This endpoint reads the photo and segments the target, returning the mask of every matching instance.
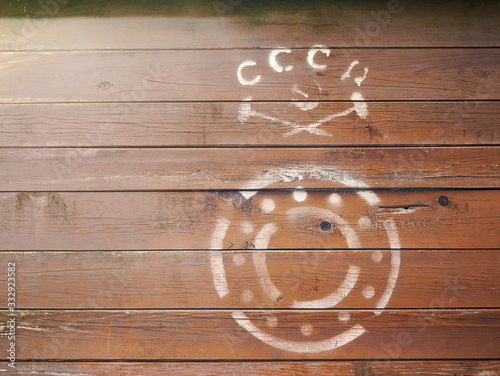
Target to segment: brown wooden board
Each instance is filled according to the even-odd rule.
[[[349,319],[346,323],[339,314],[346,311],[333,310],[313,311],[195,311],[185,310],[163,311],[22,311],[16,318],[16,343],[18,360],[58,359],[63,360],[173,360],[210,359],[214,360],[275,359],[457,359],[494,359],[500,357],[500,311],[495,309],[489,310],[386,310],[379,316],[370,311],[349,311]],[[7,354],[8,344],[4,339],[0,344],[1,351]],[[1,311],[2,322],[7,322],[6,311]],[[8,333],[9,327],[5,326],[4,333]]]
[[[163,309],[169,308],[216,309],[290,308],[297,301],[320,301],[338,290],[353,268],[360,268],[355,283],[348,296],[334,306],[340,309],[351,308],[373,308],[385,291],[394,255],[389,251],[267,251],[264,256],[271,281],[281,293],[279,301],[270,299],[261,285],[254,257],[262,257],[262,251],[229,251],[222,254],[223,262],[230,293],[222,298],[217,293],[214,283],[215,276],[210,269],[214,255],[207,251],[121,252],[0,252],[0,265],[16,263],[16,306],[20,309]],[[500,250],[427,250],[423,251],[403,250],[400,254],[397,282],[386,308],[496,308],[500,299]],[[367,286],[374,288],[375,295],[368,300],[363,294]],[[7,295],[1,294],[0,307],[7,309]],[[0,284],[7,285],[7,273],[1,273]]]
[[[393,361],[389,362],[361,361],[269,362],[207,362],[195,363],[183,362],[145,363],[133,362],[95,362],[89,363],[51,362],[20,362],[16,364],[16,376],[31,376],[35,374],[41,376],[106,376],[110,374],[117,376],[141,375],[146,376],[162,376],[166,375],[187,376],[239,375],[252,376],[304,376],[308,375],[327,376],[399,376],[403,374],[417,374],[423,376],[434,376],[438,374],[444,376],[497,376],[500,368],[500,361],[424,361]]]
[[[0,10],[2,21],[0,28],[0,48],[4,50],[85,49],[230,48],[279,47],[285,45],[296,47],[309,47],[319,44],[334,46],[376,47],[465,46],[499,46],[498,25],[500,11],[497,2],[472,2],[438,1],[417,2],[403,1],[369,1],[332,2],[327,0],[310,2],[286,1],[203,1],[165,2],[99,1],[95,0],[77,1],[29,1],[5,3]]]
[[[292,50],[288,53],[274,49],[276,62],[271,63],[273,50],[205,50],[170,51],[95,51],[45,52],[0,52],[0,102],[8,103],[27,102],[191,101],[231,101],[249,98],[262,101],[321,100],[346,100],[346,110],[352,107],[352,97],[360,107],[364,100],[500,100],[500,49],[332,49],[329,57],[320,52],[314,55],[313,66],[308,62],[309,50]]]
[[[372,147],[364,148],[178,148],[173,149],[143,148],[48,148],[38,149],[8,148],[0,149],[0,191],[48,191],[177,190],[295,188],[299,186],[306,188],[424,188],[440,187],[469,188],[492,188],[500,186],[500,147],[457,147],[389,148]]]
[[[143,103],[4,104],[0,106],[0,147],[55,147],[182,146],[325,145],[331,146],[388,145],[465,145],[500,144],[500,128],[498,120],[498,101],[462,101],[454,102],[367,102],[368,116],[363,119],[353,113],[326,121],[318,128],[325,132],[320,134],[302,131],[293,135],[289,133],[295,129],[290,122],[304,127],[346,110],[346,103],[322,102],[314,111],[314,115],[300,110],[294,103],[255,102],[250,105],[253,111],[280,119],[284,123],[274,122],[255,115],[245,119],[239,118],[240,102]]]
[[[205,249],[209,248],[238,249],[253,248],[258,234],[266,224],[275,223],[277,231],[266,246],[270,249],[346,249],[349,245],[340,230],[344,225],[331,213],[340,215],[358,236],[361,248],[390,248],[390,243],[386,227],[387,221],[394,221],[401,247],[418,249],[439,248],[456,249],[499,248],[500,240],[500,190],[459,190],[455,191],[377,191],[374,196],[363,191],[306,191],[306,199],[299,202],[295,198],[304,199],[303,193],[263,191],[247,199],[237,192],[174,192],[4,193],[0,194],[0,248],[6,250],[141,250],[166,249]],[[216,225],[230,223],[224,238],[221,231],[225,228]],[[263,211],[272,207],[272,201],[276,209],[269,212]],[[366,198],[373,199],[373,205],[367,202]]]

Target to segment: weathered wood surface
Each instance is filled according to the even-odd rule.
[[[256,116],[249,117],[245,122],[238,121],[240,102],[148,103],[130,103],[10,104],[0,105],[0,147],[100,147],[139,146],[183,146],[326,145],[330,146],[389,145],[463,145],[500,144],[500,126],[498,118],[498,101],[462,101],[458,102],[370,102],[367,106],[369,114],[364,120],[353,114],[325,122],[320,128],[328,134],[318,135],[306,131],[283,137],[294,128],[284,123],[272,122]],[[322,102],[314,111],[314,115],[300,110],[290,102],[279,104],[272,102],[255,102],[251,105],[254,111],[305,126],[345,110],[346,103]]]
[[[289,53],[280,53],[276,58],[283,72],[279,73],[270,65],[270,50],[199,50],[165,51],[81,51],[59,52],[1,52],[0,59],[0,102],[8,103],[25,102],[90,102],[169,101],[235,101],[250,97],[259,101],[293,100],[337,100],[350,101],[353,92],[360,92],[365,100],[453,100],[500,99],[500,49],[336,49],[331,51],[330,57],[318,52],[313,59],[316,65],[326,65],[325,69],[313,69],[307,59],[309,50],[294,50]],[[248,81],[260,79],[255,85],[241,85],[237,74],[240,63],[254,61],[255,66],[246,66],[241,71],[242,79]],[[309,97],[292,91],[294,84]],[[353,61],[359,62],[347,76],[347,71]],[[363,82],[365,68],[369,69]]]
[[[379,201],[370,206],[357,192],[339,192],[331,197],[332,191],[308,192],[306,201],[297,202],[292,192],[263,191],[246,200],[239,192],[174,192],[4,193],[0,194],[0,248],[6,250],[141,250],[166,249],[206,249],[212,246],[217,222],[221,217],[231,222],[221,247],[236,249],[252,248],[257,234],[265,224],[275,223],[279,230],[269,243],[267,248],[278,249],[296,248],[301,249],[345,248],[349,245],[326,209],[337,213],[357,232],[362,248],[386,248],[390,247],[384,221],[392,218],[398,230],[401,247],[418,249],[439,248],[455,249],[498,248],[500,243],[500,190],[459,190],[455,191],[413,191],[376,192]],[[321,209],[303,215],[289,210],[298,207],[311,207]],[[269,199],[275,203],[276,210],[269,212],[262,211],[262,204],[269,205]],[[332,228],[324,232],[320,227],[323,221],[330,221]],[[246,234],[242,229],[253,228],[253,232]]]
[[[466,188],[492,188],[500,186],[500,147],[478,147],[456,148],[450,147],[396,148],[369,147],[363,148],[176,148],[163,149],[153,148],[50,148],[36,149],[10,148],[0,149],[0,191],[50,191],[171,190],[294,188],[299,185],[305,188],[422,188],[443,187]]]
[[[16,342],[19,360],[73,359],[78,360],[186,360],[305,359],[309,358],[318,359],[495,359],[500,357],[500,310],[482,310],[386,310],[379,316],[372,312],[351,310],[348,322],[340,322],[338,310],[290,311],[195,311],[185,310],[163,311],[24,311],[16,318],[17,326]],[[264,344],[253,335],[259,335],[259,329],[271,334],[266,340],[276,348]],[[326,351],[318,351],[331,345],[330,340],[339,344],[352,339],[350,344]],[[2,340],[0,348],[3,353],[7,352],[7,342]],[[328,341],[326,345],[309,345],[313,341]],[[249,332],[239,325],[253,325]],[[296,352],[301,348],[301,343],[307,349],[305,353]],[[7,318],[3,310],[1,316],[4,323]],[[350,328],[352,332],[342,333]]]
[[[425,3],[404,1],[339,2],[323,1],[306,2],[286,1],[219,1],[216,8],[212,1],[154,2],[108,1],[104,3],[96,0],[78,1],[52,1],[40,2],[33,0],[5,4],[0,11],[2,22],[0,28],[0,50],[101,49],[213,48],[250,48],[291,46],[296,47],[310,47],[319,43],[331,46],[380,47],[461,46],[466,47],[499,46],[498,25],[500,11],[497,2],[476,2],[434,1]]]
[[[34,374],[42,376],[106,376],[110,374],[117,376],[141,375],[146,376],[162,376],[166,375],[187,376],[239,375],[252,376],[303,376],[307,375],[326,376],[396,376],[407,375],[434,376],[438,375],[445,376],[498,376],[500,367],[500,361],[393,361],[389,362],[365,361],[358,361],[272,362],[205,362],[197,363],[181,362],[148,363],[130,362],[94,362],[90,363],[50,362],[19,362],[16,366],[16,376],[30,376]]]
[[[385,289],[392,255],[389,251],[322,251],[266,251],[267,268],[272,280],[282,293],[280,301],[271,301],[261,289],[252,257],[257,251],[229,251],[223,253],[226,277],[231,284],[231,293],[222,299],[216,293],[210,262],[211,256],[209,251],[119,252],[0,252],[0,265],[16,262],[17,273],[16,306],[20,309],[173,309],[181,307],[188,309],[227,309],[290,308],[294,301],[315,300],[326,297],[342,283],[351,264],[361,268],[355,287],[348,296],[335,306],[340,309],[372,308]],[[500,250],[403,250],[401,254],[401,264],[396,286],[386,308],[495,308],[500,298]],[[362,288],[371,285],[376,292],[373,298],[367,299],[362,295]],[[252,291],[254,298],[250,301],[242,300],[246,290]],[[7,296],[0,295],[0,307],[7,308]],[[7,275],[1,274],[0,282],[7,286]],[[383,256],[379,261],[377,255]]]
[[[498,374],[500,354],[500,197],[498,103],[500,96],[500,34],[498,28],[500,5],[495,2],[317,1],[313,2],[232,0],[171,2],[29,0],[11,2],[0,9],[0,198],[0,264],[16,261],[16,341],[18,374],[62,375],[139,374],[281,374],[400,374],[494,376]],[[8,354],[7,294],[0,294],[0,352]],[[57,362],[26,363],[21,360],[53,360]],[[8,285],[5,273],[0,273],[0,284]]]

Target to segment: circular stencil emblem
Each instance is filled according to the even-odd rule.
[[[378,207],[380,200],[375,192],[366,190],[341,193],[308,192],[300,187],[291,192],[275,194],[264,191],[242,191],[240,199],[241,207],[251,208],[251,214],[235,209],[235,215],[217,218],[212,236],[210,260],[215,289],[221,299],[231,298],[239,302],[242,307],[248,306],[248,310],[242,309],[232,312],[232,316],[241,327],[266,344],[282,350],[298,353],[315,353],[332,350],[350,343],[366,332],[355,307],[373,307],[373,313],[379,315],[388,303],[397,281],[400,264],[400,246],[397,228],[391,217],[384,217],[374,224],[366,214],[370,206]],[[280,262],[280,255],[286,259],[287,251],[266,251],[267,249],[289,248],[301,251],[300,264]],[[281,175],[299,174],[292,180],[302,180],[305,176],[314,178],[320,172],[313,169],[283,170]],[[379,232],[379,243],[385,242],[390,250],[370,249],[370,237]],[[223,252],[223,245],[229,236],[239,241],[233,248],[248,250]],[[364,188],[362,182],[342,181],[347,187]],[[272,307],[263,314],[252,312],[251,307]],[[329,318],[325,321],[316,310],[337,309],[328,312]],[[328,251],[324,248],[342,249],[348,248],[357,249],[349,252]],[[283,242],[292,246],[282,247]],[[366,316],[366,309],[361,313]]]

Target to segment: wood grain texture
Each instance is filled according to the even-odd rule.
[[[6,250],[130,250],[177,249],[206,249],[211,247],[217,222],[223,217],[231,223],[222,244],[223,249],[240,249],[253,248],[257,232],[268,223],[275,223],[279,231],[269,241],[268,249],[346,249],[348,244],[329,214],[323,211],[306,213],[286,212],[297,207],[311,207],[333,211],[342,217],[356,232],[363,248],[389,248],[389,242],[383,222],[392,218],[398,230],[401,247],[418,249],[439,248],[455,249],[498,248],[500,243],[500,190],[466,190],[462,191],[413,191],[377,192],[379,202],[370,206],[360,195],[350,191],[335,192],[340,196],[333,196],[336,206],[329,201],[332,191],[308,192],[306,201],[298,203],[290,192],[262,191],[249,199],[236,192],[181,192],[37,193],[0,193],[0,247]],[[274,201],[276,209],[271,212],[262,211],[261,204],[269,199]],[[331,221],[331,229],[323,232],[319,227],[323,221]],[[249,222],[255,232],[248,234],[242,232],[242,226],[247,227]],[[448,198],[448,204],[444,207],[438,202],[441,196]]]
[[[177,190],[294,188],[300,185],[305,188],[428,188],[437,187],[472,188],[492,188],[500,186],[500,169],[498,163],[500,159],[500,147],[475,147],[461,148],[445,147],[405,148],[374,148],[367,148],[187,148],[164,149],[148,148],[124,148],[102,149],[98,148],[58,149],[47,148],[39,149],[7,148],[0,150],[0,191],[52,191]]]
[[[429,1],[424,3],[404,1],[371,1],[331,2],[326,0],[310,2],[284,1],[221,1],[222,6],[216,9],[211,1],[158,2],[108,1],[104,3],[96,0],[47,2],[29,0],[21,2],[11,2],[0,9],[0,14],[2,18],[0,48],[9,50],[80,49],[239,48],[279,47],[283,46],[308,47],[319,44],[334,46],[376,47],[465,46],[499,46],[498,19],[500,15],[498,4],[494,2]]]
[[[493,101],[454,102],[370,102],[367,107],[370,114],[364,119],[352,114],[325,122],[320,128],[328,134],[319,135],[306,131],[284,137],[289,132],[295,129],[288,124],[273,122],[252,115],[244,122],[238,122],[240,102],[148,103],[5,104],[0,106],[0,147],[57,147],[182,146],[325,145],[331,146],[352,145],[467,145],[500,144],[500,129],[498,121],[498,103]],[[254,111],[305,126],[345,110],[349,105],[345,103],[322,102],[312,114],[300,110],[293,103],[255,102],[250,105]]]
[[[272,281],[282,293],[279,301],[269,299],[259,285],[259,279],[251,257],[258,251],[230,251],[223,254],[226,278],[230,284],[230,294],[220,299],[216,292],[210,263],[211,257],[209,251],[119,252],[4,252],[0,253],[0,265],[15,261],[18,272],[16,278],[17,308],[25,309],[170,309],[179,307],[193,309],[227,309],[290,308],[294,301],[324,299],[341,285],[351,264],[361,268],[355,287],[348,296],[334,307],[341,309],[350,308],[371,309],[385,290],[390,268],[391,256],[389,251],[324,251],[266,251],[266,265]],[[495,308],[500,298],[500,250],[438,250],[414,251],[406,250],[401,252],[401,265],[396,287],[386,308]],[[369,285],[375,288],[374,299],[363,298],[362,289]],[[253,291],[253,300],[247,302],[242,299],[245,290]],[[7,308],[7,296],[0,295],[0,307]],[[1,274],[0,282],[7,286],[7,275]],[[375,258],[379,254],[384,257],[380,260]]]
[[[63,374],[69,376],[106,376],[111,373],[117,376],[128,376],[133,375],[154,376],[174,375],[179,376],[204,376],[223,375],[232,376],[236,375],[255,376],[304,376],[308,375],[323,376],[396,376],[417,374],[423,376],[434,376],[438,374],[444,376],[498,376],[500,367],[500,361],[423,361],[395,361],[387,362],[365,361],[357,361],[277,362],[246,362],[207,362],[197,363],[181,362],[150,363],[128,362],[80,363],[60,362],[48,363],[39,362],[29,363],[21,362],[16,365],[16,375],[23,376],[30,376],[34,374],[42,376],[59,376]]]
[[[277,73],[270,65],[270,50],[198,50],[176,51],[93,51],[0,53],[0,67],[9,68],[0,70],[0,102],[10,103],[25,102],[108,102],[151,101],[235,101],[250,97],[259,101],[292,100],[305,100],[305,96],[292,92],[294,85],[308,96],[307,100],[337,100],[350,101],[353,92],[360,92],[365,100],[453,100],[500,99],[500,49],[335,49],[329,57],[319,52],[314,62],[328,66],[325,70],[313,69],[307,62],[308,50],[294,50],[289,53],[279,54],[279,65],[293,66],[293,70]],[[254,61],[255,65],[244,68],[240,74],[247,80],[253,80],[260,75],[260,81],[251,87],[240,84],[237,76],[238,68],[244,61]],[[346,79],[341,78],[354,60],[359,61]],[[366,79],[358,86],[354,79],[363,76],[365,67],[369,68]]]
[[[240,321],[256,326],[251,333],[242,328],[232,317],[231,311],[30,311],[23,312],[16,319],[17,327],[16,342],[19,360],[61,359],[90,360],[183,360],[308,359],[457,359],[492,359],[500,357],[500,310],[456,310],[386,310],[378,316],[370,311],[350,311],[350,320],[346,324],[338,320],[338,311],[244,311],[245,318]],[[328,340],[360,324],[365,332],[348,344],[333,350],[302,354],[293,352],[297,346],[291,345],[291,350],[280,350],[263,343],[253,336],[257,328],[272,335],[269,340],[275,347],[289,343]],[[308,336],[301,334],[301,325],[313,325],[313,332]],[[268,316],[275,318],[277,325],[271,328],[266,325]],[[7,350],[7,341],[1,341],[0,348],[3,353]],[[2,321],[6,321],[5,311],[1,312]]]

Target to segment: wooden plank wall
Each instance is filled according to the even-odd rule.
[[[500,72],[500,6],[497,2],[459,1],[280,1],[241,0],[152,2],[47,0],[7,2],[0,10],[0,309],[0,371],[20,375],[459,375],[492,376],[500,374],[500,133],[499,128]]]

